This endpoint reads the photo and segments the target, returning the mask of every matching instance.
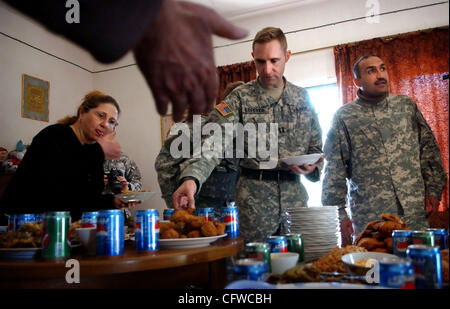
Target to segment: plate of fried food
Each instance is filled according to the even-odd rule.
[[[28,223],[21,226],[19,230],[15,232],[12,231],[0,233],[0,259],[31,259],[37,256],[41,250],[42,228],[41,224]]]
[[[207,221],[204,217],[192,215],[193,209],[188,210],[177,210],[171,217],[169,222],[160,223],[160,245],[161,249],[183,249],[200,248],[208,246],[218,239],[226,236],[224,224],[216,220],[212,221]]]
[[[123,190],[120,194],[115,195],[118,199],[124,203],[136,202],[140,202],[144,201],[148,199],[156,193],[154,192],[150,192],[149,190],[133,191]]]

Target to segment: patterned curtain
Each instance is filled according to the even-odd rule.
[[[223,92],[228,84],[231,82],[242,81],[246,83],[252,80],[256,79],[256,69],[253,61],[229,65],[223,66],[219,66],[217,69],[219,77],[219,92],[216,104],[219,103],[222,97]]]
[[[415,101],[436,136],[442,155],[443,164],[448,176],[449,162],[449,80],[442,78],[449,74],[449,26],[399,35],[387,38],[378,38],[350,44],[338,45],[334,49],[336,74],[341,97],[343,104],[354,101],[357,89],[353,83],[352,65],[364,54],[376,54],[387,64],[390,81],[390,92],[407,95]],[[448,212],[449,202],[449,186],[448,181],[443,195],[440,210]]]

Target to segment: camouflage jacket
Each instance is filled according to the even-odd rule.
[[[258,81],[254,80],[233,90],[223,101],[229,111],[228,115],[220,111],[217,106],[204,120],[205,123],[215,123],[222,127],[223,140],[226,140],[225,134],[227,125],[245,124],[253,124],[256,129],[259,124],[267,124],[266,130],[261,134],[265,136],[266,150],[270,149],[270,141],[274,136],[273,132],[269,132],[269,124],[278,124],[278,130],[277,149],[276,158],[265,157],[261,155],[259,143],[257,151],[248,145],[257,138],[256,134],[248,134],[248,138],[243,138],[243,149],[244,155],[240,157],[239,166],[245,168],[259,170],[262,163],[266,163],[273,159],[277,160],[274,168],[288,170],[287,167],[283,167],[278,159],[305,154],[322,152],[321,130],[317,116],[305,89],[298,87],[286,81],[284,90],[280,100],[276,101],[260,85]],[[180,178],[193,177],[202,185],[211,172],[219,163],[223,153],[215,153],[217,157],[202,157],[188,159],[186,164],[182,167]],[[298,180],[287,188],[297,200],[307,201],[306,191]],[[313,181],[318,181],[320,177],[320,167],[306,177]],[[204,136],[202,141],[209,137]],[[235,134],[234,139],[238,145]],[[239,152],[237,148],[233,150]]]
[[[103,165],[105,173],[109,173],[110,170],[115,169],[119,170],[125,178],[129,184],[129,190],[137,191],[142,189],[141,175],[139,170],[135,162],[129,158],[123,151],[118,159],[109,160],[105,160]],[[109,186],[107,184],[103,192],[105,194],[113,194]]]
[[[347,216],[344,210],[347,195],[353,222],[360,232],[367,222],[379,219],[379,214],[388,212],[403,215],[409,228],[420,227],[425,223],[424,200],[426,194],[440,198],[446,183],[446,174],[442,165],[440,151],[432,131],[414,102],[408,96],[391,94],[378,103],[368,102],[359,95],[357,100],[341,107],[336,113],[324,147],[326,162],[323,185],[322,198],[323,205],[335,205],[340,207],[340,219],[344,220]]]

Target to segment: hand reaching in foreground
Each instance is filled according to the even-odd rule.
[[[121,152],[121,148],[119,143],[115,140],[114,141],[115,134],[109,134],[107,135],[102,137],[97,140],[97,141],[100,145],[104,153],[105,159],[106,160],[114,159],[120,157]]]
[[[185,180],[180,186],[173,194],[173,204],[175,209],[178,210],[190,208],[194,208],[195,210],[195,201],[194,196],[196,192],[197,188],[196,182],[192,180]]]
[[[173,104],[173,118],[175,122],[182,120],[184,112],[190,107],[190,114],[201,114],[209,112],[213,108],[218,89],[218,83],[213,53],[212,34],[231,39],[240,39],[247,36],[247,31],[231,24],[211,9],[204,6],[192,3],[169,0],[164,0],[155,21],[151,24],[150,28],[135,48],[134,53],[137,63],[152,91],[159,115],[166,114],[169,101]]]

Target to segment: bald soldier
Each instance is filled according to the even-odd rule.
[[[322,153],[321,129],[316,114],[309,100],[306,90],[290,83],[283,77],[285,66],[291,54],[287,47],[286,39],[283,32],[277,28],[267,27],[258,32],[254,38],[252,55],[258,74],[258,78],[234,90],[211,112],[205,122],[209,124],[219,124],[223,134],[225,147],[227,150],[226,138],[230,136],[225,133],[230,126],[237,128],[239,124],[248,128],[257,128],[242,135],[236,130],[233,135],[236,146],[236,155],[244,154],[239,160],[240,174],[236,190],[236,202],[239,210],[240,236],[246,241],[262,241],[272,234],[285,234],[287,226],[286,213],[289,207],[306,207],[308,198],[306,191],[300,181],[300,173],[313,181],[318,181],[320,177],[321,160],[311,165],[295,166],[282,166],[279,159],[311,153]],[[195,205],[194,196],[213,169],[220,161],[221,152],[214,147],[212,155],[189,159],[182,168],[180,178],[180,186],[173,195],[174,207],[178,209],[188,206],[182,201],[187,199],[191,208]],[[207,141],[210,136],[203,136],[202,142]],[[243,139],[244,148],[240,150],[239,146]]]
[[[341,107],[335,114],[324,148],[326,159],[322,196],[323,205],[340,205],[341,227],[351,232],[353,221],[354,234],[359,234],[368,222],[379,219],[382,213],[398,214],[407,224],[410,229],[423,229],[428,226],[426,216],[438,211],[439,202],[446,183],[446,174],[442,165],[440,151],[433,133],[414,101],[403,95],[389,94],[389,78],[387,68],[382,59],[374,55],[368,55],[360,58],[354,65],[354,83],[359,88],[356,100]],[[349,190],[348,200],[351,220],[347,216],[345,209],[347,190]]]

